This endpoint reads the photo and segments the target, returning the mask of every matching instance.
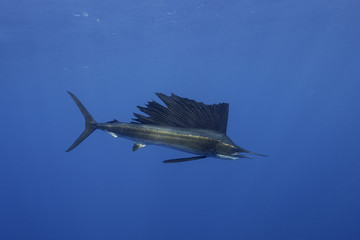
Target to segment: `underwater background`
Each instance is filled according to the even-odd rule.
[[[1,130],[0,173],[0,239],[284,239],[360,239],[360,46],[360,0],[239,0],[235,1],[113,0],[46,1],[42,0],[0,0],[0,17]],[[178,164],[163,164],[162,160],[190,156],[189,154],[157,146],[150,146],[132,153],[133,142],[122,138],[115,139],[101,131],[96,131],[72,152],[64,153],[83,130],[85,120],[68,94],[71,90],[84,104],[97,121],[104,122],[114,119],[129,123],[138,106],[157,99],[155,92],[172,93],[209,104],[224,102],[230,103],[227,135],[241,147],[270,156],[232,161],[211,158]]]

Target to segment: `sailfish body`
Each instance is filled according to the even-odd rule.
[[[247,153],[264,156],[264,155],[251,152],[236,145],[226,134],[229,104],[224,103],[209,105],[180,97],[174,94],[167,96],[157,92],[157,96],[165,103],[166,107],[154,101],[149,102],[146,107],[137,107],[143,112],[149,116],[145,116],[135,113],[135,117],[133,122],[129,123],[120,122],[116,120],[104,123],[97,123],[91,115],[73,93],[68,92],[82,113],[85,119],[85,130],[75,142],[66,151],[70,151],[78,145],[96,129],[104,130],[114,137],[123,137],[135,141],[133,152],[147,145],[160,145],[197,155],[192,157],[173,159],[164,161],[165,163],[191,161],[208,157],[214,157],[227,159],[250,158],[240,153]]]

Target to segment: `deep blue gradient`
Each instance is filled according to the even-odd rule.
[[[238,1],[112,0],[49,1],[35,0],[24,1],[2,0],[0,11],[1,136],[0,167],[0,239],[68,239],[188,239],[360,239],[360,65],[360,0],[242,0]],[[240,146],[270,157],[230,161],[210,158],[181,164],[163,164],[162,160],[190,155],[162,147],[150,146],[133,153],[131,140],[113,138],[104,132],[96,131],[71,153],[64,152],[83,130],[83,118],[66,91],[74,92],[99,122],[113,120],[129,122],[137,106],[156,98],[154,92],[173,93],[207,103],[230,102],[228,135]]]

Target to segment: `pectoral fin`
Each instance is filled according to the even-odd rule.
[[[133,146],[133,152],[134,152],[146,146],[145,144],[137,143],[136,142]]]
[[[183,158],[171,159],[163,161],[163,163],[172,163],[185,162],[195,160],[206,158],[208,156],[197,156],[193,157]]]
[[[240,158],[244,158],[253,159],[250,157],[245,155],[237,154],[233,156],[235,156],[235,157]]]

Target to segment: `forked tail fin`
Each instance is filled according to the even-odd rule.
[[[84,106],[75,95],[68,91],[67,91],[74,101],[78,107],[85,119],[85,129],[83,132],[75,141],[66,151],[67,152],[68,152],[75,148],[92,133],[97,127],[97,123],[91,115]]]

